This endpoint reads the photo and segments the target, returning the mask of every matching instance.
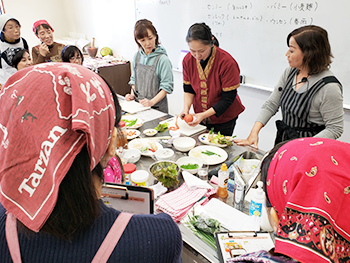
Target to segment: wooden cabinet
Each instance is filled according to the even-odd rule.
[[[98,70],[98,74],[105,79],[117,94],[124,96],[125,96],[128,92],[129,94],[131,89],[129,84],[128,83],[130,80],[131,73],[130,62],[126,62],[125,64],[120,64],[103,67],[100,67],[96,70]]]

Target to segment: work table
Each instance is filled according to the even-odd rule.
[[[183,240],[185,245],[190,247],[196,252],[200,254],[206,260],[201,262],[219,262],[217,251],[201,240],[196,236],[186,227],[183,224],[179,223],[179,227],[181,231]],[[226,161],[231,160],[235,157],[240,155],[247,151],[256,154],[260,160],[264,154],[264,152],[249,146],[238,146],[235,144],[232,146],[228,146],[223,149],[228,153],[228,157]],[[146,122],[138,129],[141,133],[140,138],[149,138],[143,134],[143,130],[150,128],[154,128],[158,125],[160,121],[166,120],[172,117],[171,115],[166,115]],[[149,171],[150,165],[157,161],[150,157],[142,156],[136,164],[138,170],[144,170]],[[180,152],[175,149],[172,145],[168,145],[161,140],[159,141],[164,147],[174,149],[175,154],[171,160],[176,162],[180,157],[187,156],[189,152]],[[230,191],[228,197],[224,199],[220,198],[216,195],[213,197],[219,199],[229,205],[233,206],[233,195]],[[205,132],[203,132],[190,136],[196,140],[196,146],[204,145],[198,140],[198,136]],[[156,136],[150,138],[155,139],[157,137],[169,136],[169,130],[165,131],[166,132],[156,134]],[[149,185],[152,185],[155,181],[154,177],[150,173]],[[209,168],[209,172],[210,171],[222,164],[212,165]],[[181,172],[179,178],[180,182],[179,186],[183,181]],[[243,212],[248,212],[248,208],[246,204],[245,209],[247,210]],[[137,117],[137,114],[134,115]]]

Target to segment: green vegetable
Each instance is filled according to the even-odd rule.
[[[138,119],[130,120],[122,119],[122,121],[124,121],[126,126],[130,127],[135,125],[136,124]]]
[[[159,162],[151,168],[151,173],[166,187],[171,187],[176,185],[180,182],[177,178],[178,173],[177,166],[176,164],[172,163],[169,166],[169,162]]]
[[[222,156],[218,154],[207,150],[205,151],[206,152],[202,151],[203,154],[209,155],[207,156],[218,155],[220,157]]]
[[[161,133],[162,132],[166,131],[168,129],[168,125],[170,125],[166,122],[161,124],[160,124],[156,127],[154,129]]]
[[[147,152],[149,148],[146,146],[143,147],[139,150],[143,153]]]
[[[221,230],[221,225],[217,220],[209,218],[203,214],[199,215],[195,215],[194,212],[194,208],[193,211],[192,215],[193,216],[189,215],[189,219],[186,223],[186,224],[194,233],[197,236],[216,250],[217,249],[216,244],[216,242],[214,236],[215,232],[220,232]]]
[[[187,164],[185,165],[184,165],[179,166],[184,169],[196,169],[200,166],[197,164]]]
[[[211,128],[210,132],[209,130],[209,134],[213,134],[214,132],[214,128]]]

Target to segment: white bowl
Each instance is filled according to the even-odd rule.
[[[125,149],[122,154],[122,156],[127,162],[128,163],[135,163],[140,160],[141,154],[140,150],[134,149]]]
[[[194,147],[196,143],[195,139],[188,137],[180,137],[175,139],[174,138],[173,144],[176,150],[177,149],[179,151],[185,152],[189,151],[194,148]]]
[[[147,136],[153,136],[157,134],[159,132],[157,130],[153,129],[147,129],[143,131],[143,135],[144,134]]]
[[[171,159],[174,155],[174,151],[172,149],[166,148],[162,148],[164,149],[158,149],[160,150],[156,151],[155,155],[156,159],[160,161],[163,160],[167,160]]]
[[[191,174],[195,174],[199,171],[197,170],[203,166],[203,162],[200,158],[185,156],[187,157],[182,157],[178,159],[176,163],[178,164],[178,165],[182,170],[190,172]],[[194,169],[185,169],[180,166],[184,165],[188,165],[186,164],[197,164],[198,166],[198,168]]]

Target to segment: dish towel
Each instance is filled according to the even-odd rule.
[[[216,189],[212,188],[189,188],[185,181],[179,188],[167,194],[165,194],[159,198],[155,205],[157,209],[168,214],[177,222],[181,220],[184,217],[194,204],[198,202],[199,204],[203,205],[209,201],[208,197],[216,193]]]

